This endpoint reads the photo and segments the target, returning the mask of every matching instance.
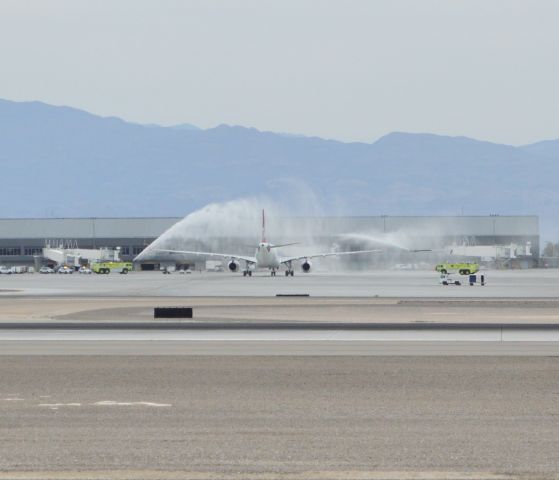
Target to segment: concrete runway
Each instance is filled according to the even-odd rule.
[[[239,274],[225,273],[193,273],[189,275],[172,274],[164,275],[158,272],[133,272],[127,275],[112,274],[108,275],[62,275],[58,274],[46,275],[35,274],[11,275],[0,275],[0,295],[51,296],[55,295],[74,296],[101,296],[140,297],[144,296],[175,297],[273,297],[278,294],[308,294],[319,297],[353,297],[462,298],[559,298],[559,271],[555,269],[539,270],[495,271],[486,272],[487,286],[443,286],[438,284],[438,274],[433,271],[379,271],[344,273],[340,272],[316,272],[308,274],[297,273],[293,278],[280,275],[272,278],[265,271],[246,278]]]
[[[559,301],[552,299],[465,299],[347,298],[207,297],[203,298],[141,297],[5,296],[0,299],[0,354],[52,354],[185,355],[515,355],[559,355]],[[153,321],[153,308],[162,305],[181,305],[194,307],[194,319],[179,321]]]
[[[299,275],[292,278],[255,276],[249,279],[229,274],[162,275],[157,273],[99,276],[26,275],[0,276],[0,479],[194,479],[198,480],[277,479],[474,479],[559,478],[559,330],[548,325],[559,325],[559,275],[554,271],[492,272],[487,286],[442,287],[432,272],[374,272],[369,274]],[[152,321],[154,306],[194,306],[194,321],[212,328],[152,329],[140,325]],[[309,298],[275,297],[279,293],[311,293]],[[440,323],[449,324],[445,331],[431,328]],[[393,324],[393,329],[380,329],[382,322]],[[479,323],[477,332],[465,324]],[[91,328],[75,329],[86,322]]]
[[[291,478],[537,478],[556,478],[559,466],[559,358],[437,357],[192,357],[179,356],[125,357],[113,356],[3,356],[0,365],[0,462],[1,478],[278,478],[273,473],[289,474]],[[17,477],[7,471],[29,472]]]
[[[317,323],[273,325],[267,323],[256,326],[252,323],[238,324],[233,329],[226,323],[206,325],[202,322],[178,324],[174,322],[130,323],[101,323],[57,322],[48,324],[41,323],[8,324],[0,322],[0,355],[93,354],[133,355],[264,355],[506,355],[559,356],[559,325],[541,324],[515,324],[501,325],[479,324],[345,324]]]
[[[296,341],[270,341],[262,342],[233,340],[195,341],[185,341],[121,340],[109,339],[107,340],[48,340],[0,341],[0,361],[7,355],[35,356],[40,355],[102,355],[135,356],[139,355],[152,356],[178,355],[185,356],[300,356],[304,357],[315,356],[353,357],[360,356],[475,356],[559,357],[559,342],[534,341],[507,342],[477,341],[349,341],[322,341],[318,340]]]

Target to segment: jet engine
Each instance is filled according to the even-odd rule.
[[[306,273],[310,272],[311,268],[311,263],[309,260],[305,260],[301,265],[302,270]]]
[[[231,260],[228,264],[228,268],[231,272],[235,272],[239,270],[240,265],[239,262],[235,261],[236,260]]]

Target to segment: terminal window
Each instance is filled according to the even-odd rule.
[[[1,247],[0,250],[0,256],[14,256],[21,255],[21,251],[20,247]]]
[[[137,255],[141,253],[144,249],[144,247],[133,247],[133,255]]]
[[[121,247],[121,254],[124,255],[129,255],[130,253],[130,248],[128,247]]]
[[[30,256],[34,255],[38,255],[42,254],[42,247],[25,247],[24,250],[24,255]]]

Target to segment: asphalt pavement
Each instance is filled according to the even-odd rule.
[[[259,474],[258,478],[272,478],[271,473],[300,474],[300,478],[413,478],[451,478],[442,472],[474,472],[468,478],[490,478],[499,473],[551,477],[559,471],[559,358],[495,357],[342,357],[87,356],[4,356],[0,365],[1,390],[0,397],[0,470],[38,474],[45,471],[75,473],[75,478],[95,478],[95,471],[118,471],[106,479],[133,472],[134,478],[155,478],[152,471],[183,472],[182,478],[217,478],[222,475]],[[408,472],[400,477],[380,476],[380,472]],[[359,472],[377,472],[369,477],[360,476]]]
[[[373,272],[365,274],[314,274],[292,278],[256,275],[249,279],[229,274],[162,275],[153,273],[101,276],[1,276],[0,281],[0,400],[0,479],[190,479],[194,480],[327,479],[465,479],[559,478],[559,351],[554,324],[559,324],[559,274],[554,271],[492,272],[486,286],[442,287],[431,272]],[[196,322],[208,323],[212,328],[142,328],[142,322],[151,322],[154,306],[194,306]],[[87,328],[63,328],[67,322],[91,326]],[[279,297],[275,295],[309,293],[311,297]],[[466,323],[479,323],[479,331],[468,331]],[[390,330],[381,328],[384,321],[398,326]],[[436,323],[449,325],[446,331],[432,327]],[[335,328],[341,321],[352,327]]]
[[[294,277],[277,276],[272,278],[267,272],[257,272],[251,277],[244,277],[240,274],[206,272],[183,275],[176,273],[164,275],[159,272],[133,272],[127,275],[112,274],[108,275],[62,275],[58,274],[46,275],[35,274],[9,275],[0,275],[0,296],[58,296],[195,297],[274,297],[278,295],[296,295],[307,294],[313,297],[396,297],[419,298],[559,298],[559,269],[531,269],[527,270],[506,270],[485,272],[487,281],[485,286],[469,286],[463,277],[458,276],[464,284],[460,286],[444,286],[439,284],[439,274],[434,271],[330,271],[318,271],[307,274],[297,272]]]

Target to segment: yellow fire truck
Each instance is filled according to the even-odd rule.
[[[479,264],[475,263],[445,263],[436,265],[435,270],[443,274],[457,272],[461,275],[467,275],[474,274],[479,271]]]
[[[107,261],[102,261],[100,262],[96,262],[91,265],[92,271],[98,274],[108,274],[112,272],[126,274],[134,268],[131,262]]]

